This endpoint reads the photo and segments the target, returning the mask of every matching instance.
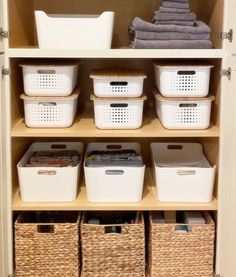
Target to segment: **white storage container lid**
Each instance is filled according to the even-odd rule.
[[[142,97],[108,97],[100,98],[102,97],[97,97],[93,94],[91,94],[90,97],[91,100],[96,101],[110,101],[108,102],[117,101],[125,101],[129,100],[128,101],[132,100],[137,101],[143,101],[147,99],[147,96],[145,95],[140,96]]]
[[[113,70],[103,69],[96,69],[91,72],[90,77],[91,78],[107,79],[108,78],[115,78],[120,79],[118,78],[133,79],[143,79],[147,78],[147,75],[142,72],[138,70],[119,69],[117,70],[111,69]]]
[[[154,61],[153,64],[155,67],[162,68],[178,68],[182,69],[184,68],[188,68],[188,70],[192,68],[194,69],[197,68],[212,68],[215,66],[205,63],[199,63],[193,62],[191,63],[188,61],[183,62],[182,60],[180,64],[178,61],[161,62],[159,61]]]
[[[71,61],[61,62],[57,61],[53,62],[43,61],[39,61],[41,62],[31,63],[23,63],[18,66],[23,67],[75,67],[79,66],[80,62],[76,61]]]

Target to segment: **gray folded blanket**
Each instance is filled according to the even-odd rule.
[[[162,7],[172,8],[185,9],[190,9],[190,7],[189,3],[176,2],[168,1],[163,1],[162,3]]]
[[[184,13],[180,14],[176,13],[163,13],[159,11],[156,11],[153,18],[158,21],[195,21],[196,19],[196,14],[191,12],[192,13]]]
[[[189,9],[184,9],[172,8],[168,8],[160,6],[159,11],[163,13],[178,13],[183,14],[181,13],[191,12],[191,10]]]
[[[212,44],[210,40],[144,40],[134,39],[134,40],[131,44],[132,49],[133,48],[140,49],[210,49],[212,48]]]
[[[154,21],[154,24],[159,24],[168,25],[172,25],[187,26],[193,26],[195,25],[195,21]]]
[[[153,24],[149,22],[143,20],[138,17],[134,18],[133,22],[130,28],[130,31],[133,32],[137,30],[152,32],[173,32],[186,33],[195,34],[210,33],[211,31],[210,27],[206,24],[205,23],[200,21],[196,21],[196,26],[188,26],[168,25],[161,25]]]
[[[210,35],[209,33],[199,34],[181,33],[179,32],[151,32],[141,31],[137,30],[136,32],[135,30],[135,37],[136,39],[147,40],[210,40]]]

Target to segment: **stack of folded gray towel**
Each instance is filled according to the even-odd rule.
[[[130,47],[144,49],[142,48],[155,49],[208,49],[212,48],[212,45],[210,37],[211,30],[208,25],[201,21],[197,21],[196,16],[190,9],[190,6],[188,0],[163,0],[159,10],[155,11],[153,19],[153,23],[148,22],[136,17],[133,21],[129,31],[134,34],[134,38],[131,43]]]

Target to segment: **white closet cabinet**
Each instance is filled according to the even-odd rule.
[[[61,0],[59,5],[57,0],[0,0],[0,20],[1,36],[0,40],[1,92],[1,164],[0,211],[1,215],[0,236],[0,277],[14,276],[13,255],[14,251],[13,232],[13,218],[19,211],[50,210],[190,210],[209,210],[216,216],[217,225],[215,273],[217,277],[236,277],[235,259],[236,245],[235,233],[236,225],[236,184],[236,107],[236,22],[235,18],[236,0],[190,0],[191,7],[198,17],[208,23],[212,29],[212,39],[214,48],[207,50],[156,49],[148,50],[143,49],[135,50],[124,48],[129,42],[128,27],[134,17],[139,16],[150,21],[154,10],[159,6],[160,0]],[[147,167],[151,167],[149,143],[163,141],[180,141],[199,142],[203,145],[205,154],[210,162],[217,165],[217,175],[213,202],[203,204],[193,203],[163,203],[156,200],[153,182],[148,168],[145,180],[145,185],[142,202],[135,204],[112,204],[106,203],[92,204],[87,201],[85,185],[83,181],[76,201],[68,204],[58,203],[25,203],[21,201],[16,168],[17,163],[31,143],[37,141],[64,141],[69,140],[82,141],[86,144],[93,141],[135,141],[140,142]],[[89,78],[89,74],[92,69],[98,67],[106,67],[123,66],[140,69],[149,75],[145,83],[145,92],[150,100],[154,79],[152,64],[152,59],[185,59],[206,61],[214,66],[211,82],[211,93],[215,95],[216,100],[213,104],[211,126],[206,130],[167,130],[163,128],[156,116],[152,105],[145,105],[143,126],[137,130],[96,130],[94,123],[92,106],[89,102],[89,96],[92,82]],[[71,58],[81,60],[79,75],[79,86],[83,89],[79,101],[79,111],[74,123],[70,128],[62,129],[34,129],[26,128],[24,122],[23,104],[19,97],[23,90],[22,74],[18,64],[29,61],[33,62],[37,59],[50,59],[48,58],[63,59]],[[105,10],[114,10],[116,14],[112,50],[66,50],[46,50],[38,49],[34,18],[34,10],[43,10],[49,13],[100,13]]]

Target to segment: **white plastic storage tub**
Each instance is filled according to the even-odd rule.
[[[18,175],[19,179],[20,191],[21,198],[23,202],[71,202],[75,200],[77,196],[77,189],[79,180],[82,156],[82,151],[83,147],[82,143],[77,142],[59,143],[33,143],[27,151],[23,157],[17,165]],[[28,160],[35,151],[48,151],[50,150],[56,151],[67,150],[77,150],[80,154],[80,161],[78,165],[74,167],[25,167]]]
[[[114,19],[114,12],[107,11],[102,13],[101,15],[79,15],[73,14],[69,15],[57,14],[59,15],[51,14],[47,15],[44,11],[35,11],[36,25],[38,38],[39,48],[46,49],[110,49],[111,47]]]
[[[70,96],[64,97],[30,97],[25,95],[21,95],[21,97],[24,101],[25,120],[25,124],[29,127],[46,128],[48,127],[53,128],[65,128],[71,126],[73,122],[74,118],[76,114],[78,98],[79,94],[79,90],[75,92]]]
[[[90,98],[94,101],[95,124],[97,128],[102,129],[135,129],[140,128],[142,124],[143,112],[143,104],[145,99],[146,101],[146,96],[142,96],[138,98],[98,98],[92,94]]]
[[[170,129],[207,129],[210,124],[211,112],[211,108],[212,102],[216,97],[212,96],[204,98],[165,98],[159,94],[154,92],[155,100],[155,104],[156,112],[161,122],[165,128]]]
[[[26,95],[31,96],[66,96],[70,95],[73,91],[77,83],[78,69],[78,63],[72,63],[70,64],[34,64],[36,65],[30,64],[22,64],[23,71],[24,91]]]
[[[112,70],[108,71],[109,70],[94,70],[90,76],[93,80],[94,92],[95,96],[100,97],[140,97],[143,92],[143,84],[146,77],[144,73],[138,71],[132,70],[115,70],[117,71]]]
[[[155,179],[157,191],[157,196],[160,201],[167,202],[208,202],[212,201],[212,198],[215,178],[216,166],[211,166],[204,155],[202,145],[197,143],[152,143],[151,146]]]
[[[145,170],[145,166],[140,167],[128,166],[119,166],[89,167],[85,165],[86,159],[85,157],[84,168],[85,179],[87,191],[87,197],[89,202],[137,202],[141,201],[142,197]],[[139,153],[140,153],[140,148],[139,144],[135,143],[89,143],[86,153],[86,158],[90,152],[96,150],[115,150],[132,149]]]
[[[210,76],[212,65],[177,65],[165,64],[167,65],[155,63],[154,65],[155,69],[155,75],[156,85],[162,95],[166,97],[206,97],[209,92]]]

